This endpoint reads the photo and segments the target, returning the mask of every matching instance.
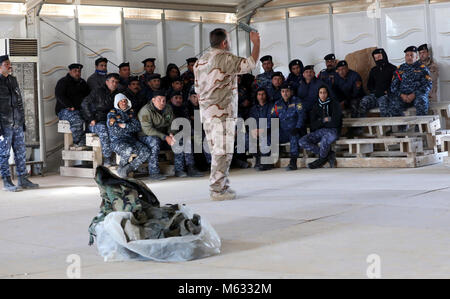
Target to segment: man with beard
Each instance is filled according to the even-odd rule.
[[[90,91],[89,87],[84,79],[81,78],[81,72],[83,65],[75,63],[70,65],[68,74],[57,82],[55,89],[55,96],[57,101],[55,107],[55,112],[59,119],[69,121],[71,132],[72,132],[73,142],[75,146],[85,146],[85,134],[83,126],[84,122],[81,112],[81,104],[84,98],[89,95]]]
[[[138,77],[134,76],[130,76],[128,80],[128,85],[125,91],[123,91],[123,94],[131,101],[133,109],[137,115],[141,108],[148,103],[148,101],[140,92],[140,83]]]
[[[420,61],[429,69],[432,80],[432,88],[429,94],[429,97],[430,101],[438,101],[437,97],[439,70],[437,63],[435,63],[430,54],[427,44],[424,44],[418,47]]]
[[[326,65],[326,69],[323,70],[319,73],[318,78],[328,85],[330,87],[334,84],[334,80],[337,74],[336,73],[336,69],[337,61],[335,55],[336,54],[329,54],[324,57],[324,58]]]

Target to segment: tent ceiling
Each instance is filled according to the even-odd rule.
[[[163,9],[178,10],[205,11],[231,13],[236,13],[238,5],[244,1],[242,0],[230,0],[226,1],[220,0],[193,0],[189,1],[177,0],[135,0],[131,1],[119,0],[109,0],[105,1],[95,0],[78,0],[80,1],[72,0],[47,0],[43,3],[52,4],[76,4],[85,5],[108,6],[130,7],[137,8]]]

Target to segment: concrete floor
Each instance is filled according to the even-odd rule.
[[[236,170],[231,173],[232,186],[238,193],[238,200],[226,202],[211,202],[208,198],[208,178],[190,179],[172,179],[162,182],[148,184],[162,203],[185,203],[211,223],[222,239],[222,251],[220,255],[200,260],[182,263],[132,262],[105,263],[97,253],[95,245],[89,248],[87,228],[92,218],[97,214],[100,201],[98,189],[93,180],[52,176],[32,178],[43,187],[39,190],[14,193],[0,192],[0,278],[65,278],[68,265],[66,258],[74,253],[81,257],[81,278],[350,278],[367,278],[366,273],[368,266],[367,257],[372,253],[380,256],[382,278],[450,278],[450,168],[440,165],[416,169],[322,169],[313,171],[304,169],[289,173],[281,169],[259,174],[253,170]]]

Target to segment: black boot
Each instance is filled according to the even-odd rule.
[[[274,167],[273,166],[272,164],[261,164],[259,168],[256,169],[259,171],[265,171],[270,170]]]
[[[3,182],[3,189],[4,191],[15,192],[19,191],[22,189],[19,187],[14,185],[11,180],[11,177],[7,176],[9,177],[4,177],[2,178]]]
[[[37,184],[35,184],[28,180],[26,176],[19,176],[18,181],[18,186],[24,189],[35,189],[39,188],[39,185]]]
[[[328,160],[328,162],[330,166],[330,168],[334,168],[336,164],[336,153],[334,151],[330,151],[327,158]]]
[[[289,165],[287,166],[286,170],[289,171],[297,170],[297,158],[291,158],[290,161]]]
[[[308,168],[312,169],[316,169],[321,167],[327,163],[328,161],[328,157],[324,158],[320,158],[308,164]]]
[[[257,169],[261,167],[261,157],[262,156],[259,155],[255,156],[255,164],[254,168]]]
[[[187,176],[192,177],[203,177],[204,175],[202,173],[197,170],[195,166],[187,166]]]

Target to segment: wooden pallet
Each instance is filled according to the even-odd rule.
[[[448,101],[445,101],[441,102],[430,102],[429,105],[429,114],[436,115],[440,117],[441,123],[441,128],[446,129],[450,129],[450,102]],[[408,108],[405,112],[405,115],[411,116],[416,114],[416,110],[414,107],[410,107],[412,108]],[[378,108],[374,108],[369,111],[370,115],[375,116],[379,116],[380,114],[380,109]]]
[[[70,129],[70,125],[68,121],[59,121],[58,126],[58,132],[64,134],[64,149],[62,152],[62,158],[65,165],[60,167],[60,176],[68,176],[90,178],[94,178],[96,167],[103,164],[103,159],[99,137],[95,134],[89,133],[86,134],[86,147],[74,147],[73,142],[72,133]],[[92,162],[92,166],[86,167],[74,167],[75,161],[83,161]]]
[[[359,158],[362,158],[369,155],[374,153],[376,150],[376,145],[381,145],[382,149],[377,151],[390,152],[394,145],[394,151],[398,149],[399,152],[403,154],[410,155],[418,153],[423,153],[423,142],[421,138],[403,138],[387,137],[385,138],[378,138],[356,139],[341,139],[336,142],[337,145],[343,145],[347,146],[349,156],[355,156]]]
[[[358,158],[350,157],[352,158],[338,157],[336,160],[336,167],[339,168],[414,168],[427,166],[435,164],[442,163],[444,159],[448,155],[447,151],[442,153],[431,154],[420,156],[411,155],[410,157],[368,157]],[[308,158],[306,159],[297,159],[297,166],[300,168],[306,168],[308,163],[311,163],[318,158]],[[281,158],[275,165],[275,167],[283,168],[289,166],[290,158]],[[324,167],[330,167],[327,163]]]

